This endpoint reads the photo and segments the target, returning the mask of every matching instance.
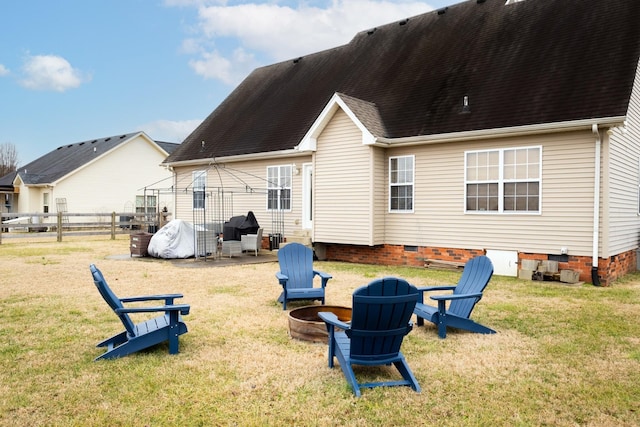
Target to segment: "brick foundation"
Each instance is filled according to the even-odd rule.
[[[484,250],[474,250],[443,248],[422,247],[395,245],[360,246],[355,245],[326,244],[326,260],[358,263],[382,265],[401,265],[421,267],[425,266],[425,259],[430,259],[442,261],[451,261],[464,263],[475,256],[484,254]]]
[[[389,245],[366,246],[334,244],[325,244],[326,260],[381,265],[399,265],[421,267],[425,266],[425,259],[459,262],[463,263],[476,256],[485,254],[483,250],[442,248]],[[601,258],[598,262],[598,275],[601,286],[609,286],[616,280],[629,272],[636,271],[636,251],[632,250],[611,257],[607,259]],[[591,257],[581,256],[568,256],[566,262],[558,262],[558,270],[569,269],[579,272],[579,280],[588,283],[592,283],[592,268]],[[549,254],[518,253],[519,263],[523,260],[549,260]]]

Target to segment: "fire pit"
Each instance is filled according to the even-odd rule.
[[[289,333],[292,338],[308,341],[326,343],[328,335],[325,324],[318,315],[319,312],[334,312],[340,321],[347,322],[351,321],[351,308],[339,306],[321,305],[314,305],[297,308],[290,311],[288,317],[288,321]]]

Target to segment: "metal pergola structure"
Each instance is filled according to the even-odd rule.
[[[193,181],[186,187],[185,191],[191,190],[192,203],[196,198],[200,199],[201,208],[192,210],[192,220],[195,232],[195,257],[206,260],[208,256],[216,256],[218,249],[219,237],[223,231],[224,223],[234,216],[234,198],[256,195],[267,196],[268,192],[267,188],[257,189],[247,184],[241,177],[245,172],[223,167],[213,163],[206,170],[215,170],[219,176],[224,173],[231,177],[239,185],[231,187],[224,187],[220,178],[221,186],[217,187],[204,185],[196,189]],[[285,211],[280,209],[271,210],[271,233],[270,237],[277,241],[278,246],[284,235],[284,219]],[[262,181],[267,182],[263,177],[257,177]]]

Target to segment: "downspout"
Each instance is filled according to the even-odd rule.
[[[592,125],[592,132],[596,138],[595,143],[595,166],[594,195],[593,231],[593,244],[592,267],[591,271],[592,283],[595,286],[600,286],[600,282],[598,274],[598,259],[599,237],[600,206],[601,166],[601,145],[602,143],[597,122]]]

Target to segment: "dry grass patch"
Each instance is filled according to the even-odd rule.
[[[86,240],[62,242],[4,242],[0,247],[0,390],[0,425],[193,425],[304,426],[327,425],[489,425],[630,426],[640,424],[640,365],[639,336],[640,276],[632,274],[610,288],[563,285],[494,277],[472,317],[498,331],[494,336],[452,331],[441,341],[432,325],[413,329],[402,349],[424,392],[418,394],[406,387],[365,390],[361,399],[354,398],[339,368],[327,369],[326,345],[292,340],[287,335],[287,315],[276,301],[280,290],[275,277],[277,263],[238,266],[189,268],[183,264],[151,259],[115,259],[113,255],[128,253],[128,238],[115,240]],[[169,357],[165,345],[117,360],[92,362],[102,352],[93,345],[123,328],[95,290],[88,269],[89,263],[96,263],[118,296],[182,291],[192,308],[186,319],[190,332],[181,337],[181,354]],[[316,267],[334,275],[327,290],[327,304],[351,306],[351,292],[376,277],[398,275],[420,286],[455,282],[459,273],[407,268],[391,268],[326,262]],[[358,369],[361,378],[390,375],[392,369]],[[292,303],[290,309],[306,304]]]

